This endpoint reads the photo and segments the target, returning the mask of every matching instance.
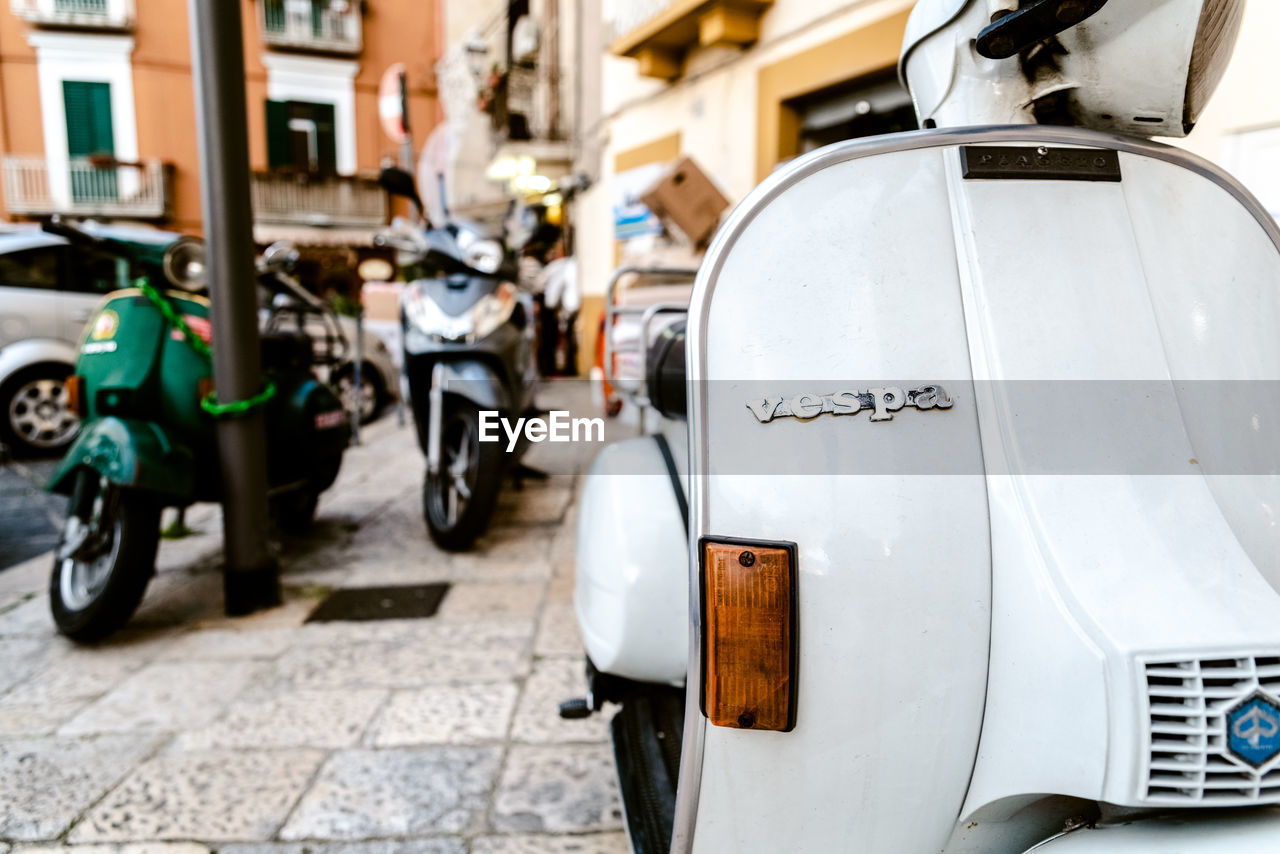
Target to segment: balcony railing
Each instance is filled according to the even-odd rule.
[[[318,178],[287,173],[262,172],[252,175],[252,199],[256,222],[328,227],[379,227],[387,222],[386,192],[372,179],[345,177]]]
[[[60,28],[122,30],[133,29],[135,17],[134,0],[9,0],[13,14],[38,26]]]
[[[123,163],[80,158],[52,167],[43,156],[11,156],[4,157],[3,166],[5,203],[10,214],[45,215],[56,213],[84,216],[147,219],[163,219],[168,215],[173,166],[154,160],[137,163]]]
[[[356,54],[362,50],[362,26],[358,0],[261,0],[257,3],[260,30],[264,43],[271,47],[295,50],[329,53]]]

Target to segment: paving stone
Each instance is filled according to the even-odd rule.
[[[432,744],[461,744],[501,740],[506,737],[518,692],[514,682],[476,685],[440,686],[396,693],[385,706],[369,729],[366,741],[373,746],[380,747]]]
[[[497,563],[518,563],[544,561],[549,558],[553,533],[548,529],[505,527],[496,527],[491,529],[479,538],[470,552],[452,556],[451,563],[456,572],[461,572],[470,567],[483,572],[487,566]]]
[[[503,561],[485,560],[482,565],[474,562],[467,557],[459,558],[455,557],[446,570],[448,579],[455,582],[527,582],[532,581],[545,582],[553,577],[553,570],[550,562],[545,558],[532,558],[520,561]]]
[[[466,844],[462,839],[454,837],[384,840],[366,842],[320,843],[311,842],[299,843],[233,844],[219,846],[217,854],[466,854]]]
[[[598,714],[584,719],[566,720],[558,715],[558,705],[566,699],[585,696],[586,688],[583,662],[577,659],[537,659],[532,673],[526,682],[515,717],[512,729],[512,739],[518,742],[539,743],[586,742],[604,741],[608,739],[609,716]]]
[[[289,647],[295,633],[291,628],[266,628],[257,630],[243,629],[212,629],[187,633],[176,639],[161,655],[163,659],[188,661],[206,659],[273,658],[281,654]]]
[[[445,683],[505,682],[524,675],[529,669],[531,640],[521,637],[478,637],[462,630],[456,638],[433,640],[424,635],[413,641],[389,641],[351,644],[342,646],[302,646],[289,651],[279,660],[274,680],[298,687],[377,687],[408,688]]]
[[[201,618],[192,620],[188,625],[194,629],[203,630],[224,628],[239,631],[258,631],[279,628],[297,628],[301,626],[314,608],[318,601],[312,596],[302,595],[286,588],[285,592],[285,600],[282,605],[246,616],[238,617],[228,617],[222,612],[221,607]]]
[[[548,586],[547,598],[548,604],[572,604],[574,596],[574,578],[570,576],[555,576]]]
[[[149,730],[181,730],[195,728],[211,722],[250,681],[264,672],[265,665],[247,661],[198,661],[194,662],[158,662],[133,675],[114,690],[91,705],[63,728],[63,734]]]
[[[494,800],[492,822],[495,830],[522,833],[618,830],[622,828],[621,804],[614,775],[612,754],[608,744],[594,745],[515,746],[510,749],[505,768]]]
[[[474,841],[470,854],[630,854],[631,848],[626,834],[622,833],[557,836],[533,835],[484,837]]]
[[[94,699],[110,690],[143,665],[143,661],[109,653],[95,654],[94,650],[78,649],[67,653],[53,655],[51,662],[38,672],[0,697],[0,735],[37,735],[48,734],[67,721]]]
[[[156,739],[131,735],[114,735],[88,739],[47,738],[0,741],[0,837],[12,840],[37,840],[54,838],[64,832],[79,814],[96,801],[134,765],[154,748]]]
[[[29,676],[41,667],[52,648],[49,640],[30,638],[0,638],[0,692],[4,692]]]
[[[0,636],[54,637],[57,632],[51,616],[48,595],[38,595],[29,598],[25,597],[23,601],[0,615]]]
[[[356,643],[395,641],[413,645],[429,644],[434,646],[456,644],[466,641],[488,644],[532,639],[536,626],[532,619],[498,619],[457,620],[417,619],[313,623],[302,626],[297,639],[298,645],[345,645]]]
[[[210,848],[202,844],[191,842],[143,842],[145,843],[73,845],[66,846],[57,844],[26,846],[16,849],[13,854],[210,854]]]
[[[539,656],[558,656],[579,659],[583,658],[585,653],[580,634],[575,610],[571,602],[550,601],[544,606],[535,643],[535,654]]]
[[[556,525],[562,521],[573,497],[572,490],[548,483],[536,486],[529,485],[522,491],[506,490],[501,493],[495,517],[494,524],[523,525]]]
[[[221,748],[232,749],[249,749],[295,747],[340,748],[356,744],[370,720],[387,696],[386,690],[357,690],[297,691],[258,700],[241,700],[233,703],[219,720],[205,727],[181,734],[175,745],[177,750],[195,751]]]
[[[443,559],[427,565],[406,561],[403,555],[373,558],[363,555],[357,557],[353,554],[346,562],[351,574],[340,586],[346,587],[363,586],[405,586],[447,581],[451,578],[447,565]]]
[[[461,833],[479,829],[490,788],[498,771],[500,748],[491,747],[439,747],[411,749],[339,751],[331,756],[281,832],[281,839],[361,839],[383,837]]]
[[[186,563],[174,560],[181,569],[157,572],[150,582],[143,600],[130,622],[135,627],[188,626],[200,619],[221,614],[223,606],[222,581],[220,573],[213,571],[188,571]],[[166,553],[163,545],[160,553]]]
[[[220,840],[264,840],[270,838],[284,821],[323,757],[321,751],[294,751],[182,754],[165,754],[142,765],[76,824],[68,838],[74,842],[183,839]]]
[[[440,618],[458,618],[533,617],[540,603],[545,585],[538,583],[458,583],[453,585],[446,595],[439,612]]]

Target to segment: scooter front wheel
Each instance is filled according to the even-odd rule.
[[[493,513],[502,474],[502,449],[499,443],[480,443],[478,410],[464,403],[446,402],[441,421],[441,457],[438,473],[427,472],[424,485],[424,517],[432,540],[443,549],[450,551],[466,551],[486,528]]]
[[[137,609],[153,571],[159,536],[160,506],[152,497],[136,491],[117,488],[90,470],[79,474],[66,522],[55,553],[50,589],[51,613],[60,633],[77,642],[88,643],[100,640],[123,626]]]

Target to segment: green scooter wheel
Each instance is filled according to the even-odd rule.
[[[59,631],[74,642],[95,643],[123,626],[138,608],[154,568],[159,536],[160,506],[151,496],[133,490],[119,489],[87,470],[79,475],[62,535],[56,548],[50,586],[51,613]]]

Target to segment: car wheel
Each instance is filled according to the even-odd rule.
[[[48,363],[29,367],[17,372],[0,386],[0,438],[16,452],[27,454],[59,454],[68,447],[79,430],[80,421],[70,408],[66,382],[73,370],[65,365]]]
[[[358,406],[361,424],[373,422],[380,413],[386,397],[381,379],[375,369],[367,364],[362,369],[360,388],[358,394],[355,385],[354,366],[346,365],[335,374],[333,384],[348,413]]]

